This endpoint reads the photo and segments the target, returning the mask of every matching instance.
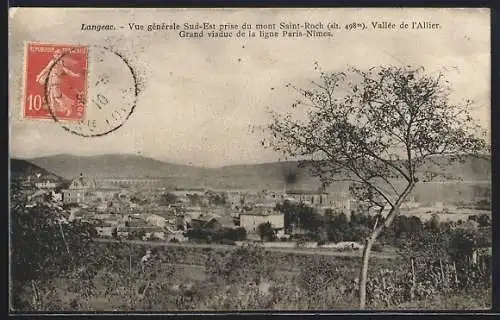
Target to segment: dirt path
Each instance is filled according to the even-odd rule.
[[[333,251],[332,249],[320,248],[309,248],[305,249],[295,248],[264,248],[265,251],[297,254],[312,255],[318,255],[342,257],[355,257],[360,258],[362,255],[362,251],[346,252]],[[120,242],[138,245],[150,246],[181,247],[204,248],[227,250],[233,250],[239,247],[234,245],[210,244],[184,243],[174,243],[163,241],[154,241],[132,240],[122,240]],[[371,257],[385,259],[393,259],[397,257],[393,254],[387,253],[372,252]],[[96,238],[93,241],[104,243],[117,243],[121,240]]]

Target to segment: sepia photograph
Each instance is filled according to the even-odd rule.
[[[175,8],[9,8],[9,309],[12,314],[110,313],[244,312],[396,310],[488,310],[492,308],[491,97],[490,9],[484,8]]]

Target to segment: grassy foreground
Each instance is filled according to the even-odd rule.
[[[242,248],[228,251],[196,248],[171,247],[158,249],[150,263],[143,266],[140,261],[147,248],[142,246],[132,246],[128,244],[94,244],[95,263],[79,270],[74,275],[39,282],[38,286],[42,304],[41,309],[47,311],[124,311],[243,310],[337,310],[356,309],[358,304],[356,280],[360,258],[304,255],[293,253],[267,252],[257,248]],[[482,285],[461,289],[426,290],[412,299],[407,297],[405,270],[396,268],[403,263],[382,259],[372,259],[370,267],[372,271],[368,293],[369,309],[397,310],[412,309],[468,310],[487,309],[491,307],[491,288]],[[32,287],[26,287],[21,295],[27,309],[31,309],[29,302],[34,293]]]

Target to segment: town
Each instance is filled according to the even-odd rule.
[[[278,205],[287,202],[305,205],[316,209],[321,214],[330,209],[350,215],[356,202],[346,194],[332,195],[325,192],[315,191],[285,190],[278,191],[262,190],[258,192],[247,190],[190,189],[175,188],[170,190],[161,186],[165,179],[138,178],[134,179],[114,178],[88,179],[82,172],[79,177],[67,182],[60,182],[53,179],[47,180],[35,175],[29,177],[21,183],[25,189],[34,191],[30,198],[32,202],[42,198],[59,203],[71,211],[68,221],[80,220],[94,224],[99,237],[116,237],[128,239],[157,240],[180,242],[190,240],[184,235],[194,230],[232,230],[245,229],[245,239],[260,241],[259,231],[267,224],[271,227],[271,233],[278,239],[290,239],[290,234],[285,233],[285,215],[277,209]]]
[[[215,243],[233,245],[251,242],[271,247],[287,248],[296,247],[301,243],[309,248],[350,249],[359,250],[364,244],[353,241],[343,241],[332,243],[320,238],[321,224],[333,216],[343,215],[349,222],[353,215],[373,215],[377,213],[361,202],[356,200],[347,192],[328,193],[322,187],[315,190],[297,190],[284,185],[282,190],[260,190],[193,188],[189,189],[166,187],[168,178],[87,178],[83,172],[71,181],[44,178],[41,173],[31,175],[19,182],[33,203],[41,199],[59,204],[71,213],[65,218],[69,222],[77,220],[94,225],[97,238],[170,242],[174,243],[191,242]],[[460,209],[437,201],[430,205],[421,204],[412,197],[405,201],[403,215],[419,217],[424,222],[439,213],[443,221],[457,225],[468,221],[472,217],[482,216],[484,221],[491,221],[491,215],[488,206],[465,207],[465,214],[460,214]],[[475,195],[475,203],[488,202],[487,197]],[[293,209],[303,216],[292,216]],[[445,214],[451,210],[455,214]]]

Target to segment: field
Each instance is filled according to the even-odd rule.
[[[267,251],[285,254],[287,253],[301,255],[312,255],[342,257],[359,258],[363,255],[361,250],[347,250],[343,251],[339,250],[333,250],[330,248],[297,248],[295,243],[289,242],[282,243],[278,242],[263,242],[258,245],[263,247]],[[123,243],[131,244],[146,247],[160,247],[177,248],[177,250],[182,250],[192,248],[217,251],[229,251],[237,249],[237,246],[233,245],[214,244],[192,243],[176,243],[161,241],[128,240],[127,240],[122,240]],[[388,259],[395,258],[394,248],[389,247],[385,247],[383,253],[377,252],[372,254],[377,258]],[[119,241],[111,239],[97,238],[93,240],[100,243],[118,243]],[[246,245],[243,241],[239,246]]]
[[[316,255],[293,252],[265,251],[259,248],[247,247],[230,250],[224,247],[213,248],[190,246],[156,246],[125,243],[95,243],[94,251],[101,259],[75,277],[60,277],[51,282],[43,284],[46,295],[45,308],[50,310],[113,311],[237,310],[350,309],[357,308],[356,281],[360,258],[352,256]],[[411,301],[405,301],[397,290],[404,291],[406,281],[403,275],[405,271],[403,258],[397,257],[393,259],[379,258],[375,256],[371,261],[372,274],[369,285],[369,309],[409,309],[413,308],[456,309],[484,309],[489,307],[491,293],[489,288],[472,288],[473,295],[449,291],[431,292]],[[153,249],[155,257],[143,270],[140,260],[148,249]],[[384,295],[380,295],[377,284],[381,278],[384,283]],[[30,289],[24,293],[30,297]],[[109,252],[114,252],[113,257],[109,257]],[[92,269],[91,276],[85,274]]]

